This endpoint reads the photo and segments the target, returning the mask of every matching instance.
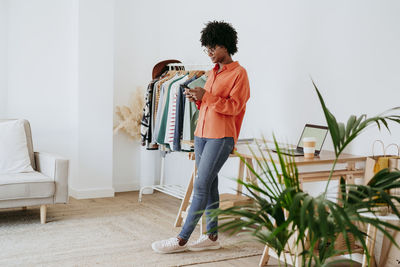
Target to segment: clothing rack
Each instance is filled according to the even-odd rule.
[[[154,185],[141,187],[140,191],[139,192],[139,197],[138,201],[141,202],[142,200],[143,190],[148,189],[152,189],[170,195],[179,199],[184,199],[186,191],[186,190],[183,186],[179,185],[171,184],[164,184],[165,172],[165,161],[166,153],[163,153],[161,158],[160,177],[160,182],[158,185]],[[189,153],[189,158],[190,160],[192,156],[193,157],[190,153],[194,154],[194,152],[184,152],[185,153]]]
[[[160,175],[160,183],[157,185],[145,186],[140,188],[138,201],[141,202],[142,200],[143,190],[148,189],[152,189],[170,195],[179,199],[184,199],[186,192],[186,188],[180,185],[169,184],[164,184],[165,174],[165,162],[166,152],[161,152]],[[207,64],[194,64],[172,63],[167,64],[169,70],[184,70],[188,71],[195,70],[209,70],[213,68],[213,65]],[[188,152],[180,151],[185,153],[189,153],[189,159],[194,160],[194,152]],[[193,172],[192,175],[196,175]]]
[[[186,70],[190,71],[191,70],[208,70],[213,68],[213,65],[207,64],[191,64],[175,63],[171,63],[167,65],[169,70],[175,70],[180,68]]]

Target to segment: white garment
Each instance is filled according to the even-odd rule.
[[[157,139],[160,128],[160,126],[163,115],[164,108],[166,103],[167,95],[166,91],[167,91],[170,84],[178,78],[179,78],[179,75],[177,73],[176,75],[167,81],[162,84],[160,91],[160,96],[157,111],[155,126],[154,134],[154,138],[155,140]]]

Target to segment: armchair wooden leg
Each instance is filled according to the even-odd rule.
[[[40,208],[40,212],[41,224],[45,224],[46,222],[46,217],[47,209],[46,205],[41,205]]]

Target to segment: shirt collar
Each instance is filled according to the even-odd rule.
[[[225,70],[225,69],[229,71],[232,70],[238,66],[239,66],[239,65],[238,61],[234,61],[234,62],[224,65],[221,71]],[[213,69],[216,73],[217,72],[219,68],[219,64],[218,63],[216,64],[215,65]]]

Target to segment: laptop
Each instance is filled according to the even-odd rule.
[[[297,145],[296,149],[292,149],[284,148],[280,149],[280,153],[293,156],[304,156],[303,147],[303,138],[308,137],[315,137],[316,139],[315,156],[318,156],[322,148],[324,142],[326,138],[328,131],[328,127],[324,126],[308,124],[306,124],[301,135]],[[272,149],[273,152],[276,152],[276,149]]]

